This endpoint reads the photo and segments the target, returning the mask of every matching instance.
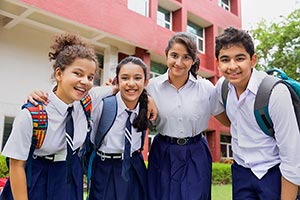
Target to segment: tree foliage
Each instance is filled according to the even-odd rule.
[[[268,24],[264,19],[259,23],[257,28],[251,31],[253,37],[257,43],[256,48],[256,52],[258,56],[259,60],[257,67],[264,70],[275,67],[282,69],[287,75],[296,80],[300,81],[300,8],[292,12],[287,18],[281,17],[281,21],[277,23],[275,22]]]

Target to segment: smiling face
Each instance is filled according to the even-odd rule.
[[[222,48],[219,53],[217,60],[217,64],[221,73],[222,73],[225,78],[229,80],[229,82],[233,84],[238,91],[239,89],[241,93],[242,92],[246,89],[251,76],[252,70],[256,64],[256,60],[257,58],[255,53],[252,57],[252,59],[245,49],[242,44],[235,44],[237,45],[232,45],[227,48]]]
[[[136,106],[140,96],[147,84],[147,80],[145,78],[145,74],[143,68],[139,65],[129,62],[130,63],[123,64],[120,68],[120,70],[118,74],[118,84],[121,97],[125,104],[127,108],[132,109],[134,109]]]
[[[76,58],[74,62],[67,66],[63,71],[59,68],[56,68],[55,75],[57,82],[57,87],[56,94],[61,100],[67,104],[69,104],[75,101],[81,100],[93,86],[93,81],[95,74],[97,65],[94,61],[86,59]]]
[[[167,54],[167,65],[169,69],[169,76],[171,80],[178,78],[182,78],[187,79],[189,75],[189,70],[190,70],[193,63],[193,59],[188,53],[186,46],[180,43],[174,43],[172,47],[169,50]]]

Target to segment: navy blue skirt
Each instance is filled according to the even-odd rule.
[[[66,161],[54,162],[42,159],[32,159],[32,170],[31,185],[28,189],[28,200],[56,200],[60,199],[67,200],[83,200],[83,175],[81,166],[78,155],[74,155],[73,166],[72,172],[73,176],[71,182],[67,185],[67,179]],[[10,181],[8,180],[1,194],[0,199],[3,200],[13,200],[10,184]]]
[[[141,153],[133,154],[130,161],[131,163],[130,177],[128,183],[121,177],[122,165],[122,159],[109,159],[101,160],[101,157],[97,155],[93,162],[93,168],[91,180],[91,185],[89,197],[89,200],[147,200],[147,174],[145,165],[143,157]]]
[[[168,141],[162,136],[158,134],[154,139],[151,148],[149,156],[148,179],[148,188],[149,200],[211,200],[211,186],[212,164],[212,159],[206,138],[202,137],[198,140],[184,144],[180,141],[181,145]]]

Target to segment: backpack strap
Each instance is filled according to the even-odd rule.
[[[229,89],[228,86],[229,81],[226,79],[225,78],[222,84],[221,91],[221,92],[223,104],[225,109],[226,109],[226,106]]]
[[[92,130],[92,123],[91,119],[92,109],[92,100],[90,96],[91,95],[86,95],[85,97],[80,100],[81,105],[84,111],[87,121],[88,129],[85,140],[83,145],[80,149],[78,153],[78,155],[80,159],[83,172],[85,174],[87,173],[88,167],[89,158],[91,154],[92,150],[92,145],[90,141],[90,137]]]
[[[27,183],[28,187],[31,186],[32,165],[33,154],[35,150],[36,149],[40,149],[44,141],[46,134],[48,123],[48,116],[43,104],[40,102],[38,102],[38,106],[36,106],[30,103],[24,104],[21,109],[27,108],[30,113],[32,118],[33,124],[33,129],[32,140],[28,157],[27,161],[26,170]]]
[[[113,95],[103,99],[103,108],[99,123],[96,134],[95,139],[95,147],[97,150],[100,146],[105,136],[110,129],[114,122],[117,114],[117,101],[115,96]]]
[[[94,149],[92,153],[91,154],[88,165],[87,178],[87,200],[88,200],[90,185],[91,176],[92,172],[93,161],[96,155],[97,151],[101,144],[104,138],[112,126],[115,120],[117,113],[117,103],[116,96],[112,95],[102,99],[103,103],[103,107],[99,123],[95,137],[94,145]]]
[[[254,112],[256,120],[259,126],[264,133],[270,136],[274,137],[275,132],[273,127],[273,123],[270,117],[269,112],[268,106],[271,93],[273,89],[277,84],[282,83],[286,85],[290,92],[294,109],[299,129],[300,129],[300,101],[298,96],[296,92],[289,83],[276,77],[268,75],[263,80],[259,87],[256,97],[254,105]]]
[[[274,134],[273,123],[270,117],[269,112],[268,106],[271,93],[275,85],[281,82],[283,82],[278,78],[267,75],[262,81],[258,89],[255,100],[254,105],[254,112],[255,118],[259,126],[264,133],[269,136],[274,137]]]
[[[90,95],[86,95],[83,99],[80,100],[80,102],[82,106],[87,120],[88,130],[85,140],[85,143],[82,150],[80,151],[85,152],[89,152],[90,150],[90,136],[92,129],[92,123],[91,119],[92,109],[92,101]]]

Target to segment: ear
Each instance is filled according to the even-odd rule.
[[[144,84],[144,88],[145,90],[149,82],[149,79],[146,79]]]
[[[219,60],[217,58],[215,61],[216,65],[220,71],[219,63]]]
[[[57,82],[60,82],[62,78],[62,72],[60,68],[58,66],[55,70],[55,78]]]
[[[256,66],[257,62],[257,54],[253,54],[252,58],[251,59],[251,68],[254,68]]]

